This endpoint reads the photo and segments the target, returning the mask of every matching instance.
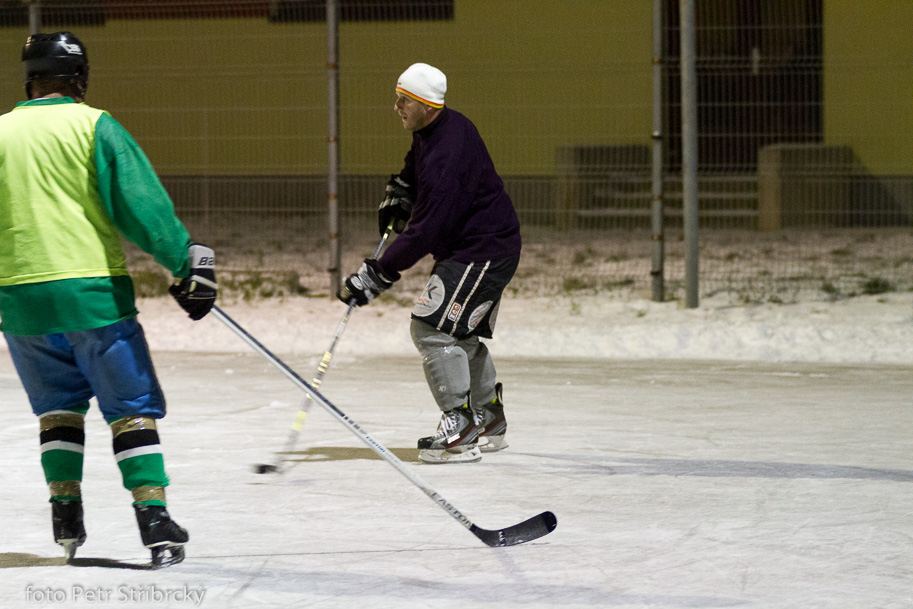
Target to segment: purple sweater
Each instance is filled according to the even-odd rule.
[[[413,133],[413,144],[405,159],[405,166],[400,173],[402,180],[416,188],[416,198],[408,228],[393,241],[379,259],[380,267],[391,276],[408,269],[430,252],[436,261],[450,259],[465,263],[480,262],[518,256],[521,249],[519,220],[481,137],[471,121],[455,110],[445,108],[431,124]]]

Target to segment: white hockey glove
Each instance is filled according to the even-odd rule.
[[[190,274],[179,282],[170,286],[169,291],[178,303],[188,314],[190,318],[196,321],[201,319],[209,313],[215,303],[218,290],[214,269],[214,253],[212,249],[202,244],[192,243],[189,247],[189,256],[191,265]]]
[[[337,298],[343,302],[348,304],[353,297],[357,306],[365,306],[391,286],[400,277],[400,273],[395,273],[389,278],[374,259],[365,259],[358,272],[347,277],[337,294]]]

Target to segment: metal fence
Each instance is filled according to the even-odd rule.
[[[334,266],[328,199],[328,5],[338,6],[339,150],[338,208],[344,273],[376,245],[375,211],[389,175],[399,170],[410,141],[392,110],[394,80],[411,62],[424,61],[441,67],[449,78],[447,102],[477,123],[521,218],[525,249],[513,290],[526,294],[599,292],[607,297],[650,297],[653,104],[662,105],[666,299],[682,299],[683,259],[678,0],[667,0],[658,16],[644,0],[383,0],[176,0],[64,2],[0,2],[0,100],[9,108],[22,97],[19,50],[37,13],[42,31],[72,30],[88,45],[91,69],[88,103],[109,110],[146,150],[193,236],[217,248],[226,282],[273,274],[285,287],[265,287],[259,293],[328,292],[327,268]],[[696,3],[700,258],[700,294],[728,294],[733,301],[789,301],[809,295],[826,298],[913,288],[913,124],[908,111],[913,79],[906,34],[887,37],[913,16],[909,3],[826,0],[704,0]],[[653,87],[653,20],[662,19],[661,92]],[[406,280],[419,287],[429,263],[425,261]],[[144,272],[152,263],[133,251],[130,264]],[[848,39],[870,41],[864,49],[845,47]]]

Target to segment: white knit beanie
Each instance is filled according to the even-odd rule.
[[[425,63],[415,63],[405,70],[397,81],[396,91],[402,93],[434,108],[442,108],[444,104],[444,98],[446,91],[446,77],[440,70]]]

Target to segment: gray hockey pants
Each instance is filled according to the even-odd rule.
[[[413,342],[422,358],[423,367],[426,379],[434,399],[442,411],[451,410],[469,402],[471,397],[471,407],[491,402],[495,397],[496,372],[489,351],[476,335],[461,339],[439,331],[425,322],[413,319],[411,323],[411,334]]]

